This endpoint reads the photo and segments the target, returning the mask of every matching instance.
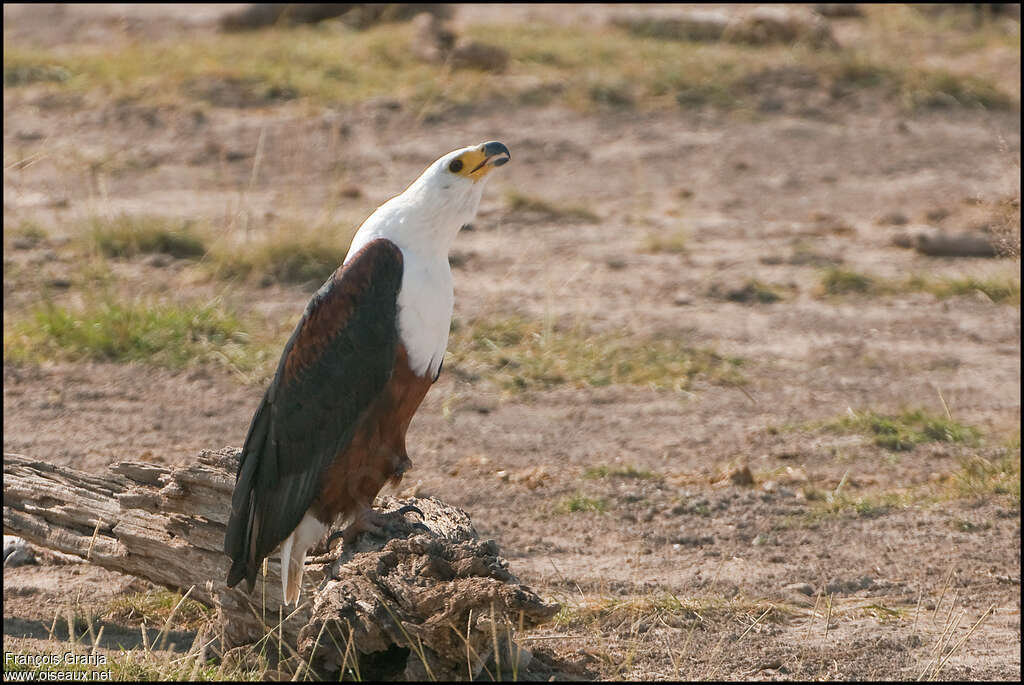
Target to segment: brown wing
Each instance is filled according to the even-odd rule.
[[[380,239],[370,242],[334,273],[313,297],[285,347],[274,378],[252,420],[242,452],[225,541],[225,552],[233,559],[227,581],[230,588],[245,577],[251,592],[260,563],[297,527],[319,490],[322,475],[333,459],[350,442],[359,417],[381,392],[392,375],[398,341],[397,300],[402,281],[403,261],[400,249],[388,240]]]

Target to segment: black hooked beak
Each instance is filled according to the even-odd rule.
[[[503,165],[509,161],[511,156],[507,146],[502,143],[495,141],[491,141],[483,144],[480,148],[485,156],[484,160],[473,172],[488,164],[495,166],[499,166]]]

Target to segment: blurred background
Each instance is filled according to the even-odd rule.
[[[94,472],[124,458],[182,464],[204,449],[240,444],[284,344],[311,294],[340,263],[361,220],[451,149],[492,139],[508,144],[513,160],[490,180],[476,222],[461,233],[451,254],[457,303],[444,372],[412,424],[405,494],[436,495],[468,511],[482,536],[495,538],[521,578],[564,605],[554,624],[537,634],[536,655],[555,674],[590,678],[915,677],[926,667],[945,678],[1012,678],[1020,675],[1020,5],[175,5],[4,5],[4,450]],[[102,570],[43,562],[5,573],[5,639],[33,640],[8,631],[8,617],[47,620],[64,605],[129,625],[175,601]],[[979,617],[985,619],[945,662],[931,661],[944,631],[961,637]]]

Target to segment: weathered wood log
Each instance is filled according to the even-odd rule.
[[[325,678],[346,667],[367,674],[416,678],[426,675],[454,678],[478,673],[491,661],[505,661],[519,652],[511,640],[513,627],[530,627],[550,618],[559,607],[546,602],[512,576],[493,541],[480,541],[467,514],[436,499],[381,498],[377,505],[388,512],[411,503],[423,512],[423,521],[397,523],[390,540],[364,534],[337,555],[322,546],[307,563],[304,592],[298,608],[283,607],[278,559],[269,560],[253,594],[224,586],[229,562],[222,548],[239,450],[203,451],[194,463],[175,468],[140,462],[120,462],[98,476],[12,454],[4,454],[4,530],[38,546],[87,559],[91,563],[182,592],[218,610],[225,649],[266,639],[283,642],[282,651],[292,657],[292,666]]]
[[[971,257],[992,258],[1000,256],[999,239],[981,232],[964,232],[953,234],[927,226],[913,227],[909,230],[893,237],[892,244],[902,247],[915,249],[921,254],[939,257]]]
[[[992,258],[998,256],[998,250],[992,238],[982,233],[974,232],[964,232],[953,234],[942,231],[920,232],[916,237],[915,249],[922,254],[930,256],[949,257],[973,257]]]

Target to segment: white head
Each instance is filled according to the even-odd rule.
[[[377,237],[388,238],[404,249],[447,255],[452,242],[462,226],[472,221],[476,214],[486,180],[493,169],[510,161],[510,152],[503,143],[492,141],[452,151],[436,160],[402,193],[378,208],[361,226],[349,251],[350,256],[363,244]]]

